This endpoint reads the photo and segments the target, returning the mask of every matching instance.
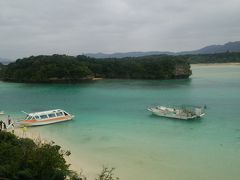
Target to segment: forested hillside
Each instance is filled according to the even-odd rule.
[[[182,58],[187,60],[190,64],[207,63],[235,63],[240,62],[240,53],[234,52],[228,52],[224,53],[211,54],[193,55],[182,55]]]
[[[85,80],[90,80],[96,77],[109,78],[139,79],[163,79],[188,78],[191,74],[190,65],[183,57],[169,56],[165,55],[161,56],[153,56],[134,58],[112,59],[95,59],[80,55],[76,57],[63,55],[58,55],[46,56],[40,55],[42,56],[32,56],[28,58],[19,59],[15,62],[9,64],[2,69],[1,75],[1,79],[6,81],[23,82],[75,82]]]

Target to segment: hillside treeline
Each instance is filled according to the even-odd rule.
[[[107,78],[134,79],[165,79],[184,78],[188,78],[191,74],[190,66],[184,57],[177,57],[164,55],[162,56],[153,56],[133,58],[113,59],[95,59],[81,55],[74,57],[75,56],[59,55],[53,55],[49,56],[41,55],[39,56],[33,56],[26,58],[15,60],[17,61],[4,66],[1,70],[1,79],[6,81],[25,82],[73,82],[85,80],[90,80],[96,77]]]
[[[183,55],[181,56],[182,58],[187,60],[190,64],[209,63],[236,63],[240,62],[240,52],[228,52],[224,53],[209,54],[191,55]]]

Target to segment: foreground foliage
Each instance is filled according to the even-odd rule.
[[[94,179],[97,180],[119,180],[119,178],[114,176],[113,170],[114,172],[115,168],[111,168],[103,167],[103,169],[101,173],[98,177],[99,178]]]
[[[59,180],[68,178],[71,179],[79,179],[78,174],[68,169],[70,165],[65,162],[64,156],[69,156],[71,152],[67,151],[63,151],[60,146],[56,145],[52,142],[53,143],[36,143],[30,139],[26,138],[18,138],[14,135],[10,133],[6,132],[0,132],[0,178],[17,179],[40,179],[44,180],[46,179]]]
[[[0,179],[6,179],[21,180],[19,179],[30,180],[34,179],[43,180],[62,180],[66,179],[75,180],[88,180],[85,176],[69,169],[70,164],[67,164],[65,158],[63,157],[68,156],[72,153],[62,150],[60,146],[54,144],[54,142],[46,143],[41,143],[41,140],[34,142],[33,140],[26,138],[19,138],[12,134],[8,132],[0,131]],[[115,178],[113,172],[114,168],[109,168],[103,167],[103,169],[96,179],[97,180],[119,180],[119,178]]]

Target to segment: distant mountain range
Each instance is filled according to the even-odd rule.
[[[188,51],[177,53],[178,54],[208,54],[223,53],[228,51],[231,52],[240,52],[240,41],[237,41],[233,42],[229,42],[223,45],[213,45],[207,46],[197,50],[192,51]]]
[[[158,51],[138,52],[121,52],[109,54],[101,53],[88,53],[83,55],[85,55],[90,57],[99,58],[116,58],[133,57],[137,57],[155,55],[161,55],[165,54],[170,55],[174,55],[199,54],[208,54],[223,53],[228,51],[231,52],[240,52],[240,41],[237,41],[233,42],[229,42],[223,45],[213,45],[207,46],[197,50],[189,51],[178,52],[162,51]],[[14,61],[9,59],[0,57],[0,63],[7,64],[12,61]]]
[[[228,51],[231,52],[240,52],[240,41],[236,41],[234,42],[229,42],[223,45],[212,45],[204,47],[200,49],[191,51],[175,52],[163,51],[165,52],[159,51],[140,52],[122,52],[109,54],[101,53],[93,53],[83,54],[90,57],[99,58],[115,58],[132,57],[136,57],[154,55],[160,55],[164,54],[171,55],[176,55],[195,54],[208,54],[223,53]]]
[[[175,55],[175,53],[171,52],[169,52],[165,51],[167,52],[155,51],[150,51],[146,52],[121,52],[109,54],[101,53],[93,53],[83,54],[90,57],[99,58],[116,58],[133,57],[139,57],[144,56],[157,55],[166,54],[171,55]]]

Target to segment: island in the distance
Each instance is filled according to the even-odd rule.
[[[96,78],[104,78],[127,79],[171,79],[188,78],[192,73],[188,62],[185,57],[179,56],[159,55],[155,56],[135,57],[124,58],[118,59],[114,58],[100,59],[91,58],[83,55],[76,56],[58,55],[55,54],[50,56],[42,55],[19,59],[7,65],[2,65],[0,68],[0,79],[6,81],[21,82],[40,83],[63,82],[77,82],[85,80],[92,80]]]

